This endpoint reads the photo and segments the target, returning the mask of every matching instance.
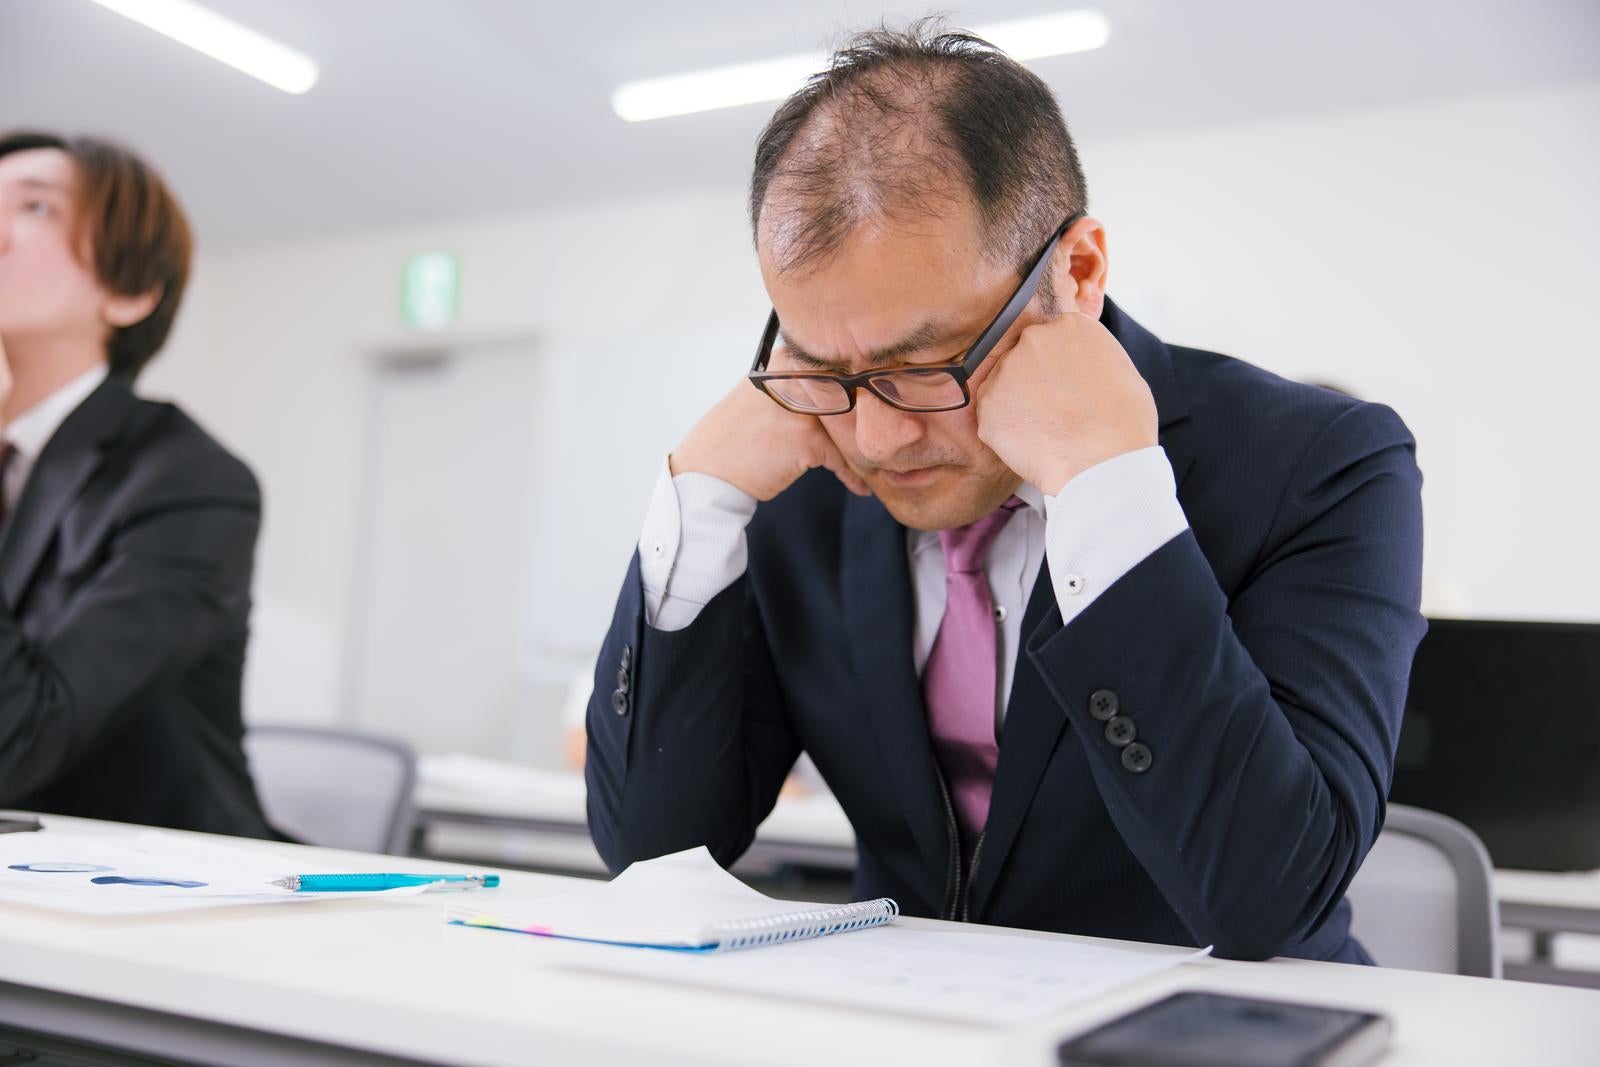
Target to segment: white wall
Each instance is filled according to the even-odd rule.
[[[1600,398],[1600,205],[1600,85],[1235,129],[1199,131],[1087,149],[1091,195],[1113,238],[1113,293],[1126,292],[1135,312],[1172,340],[1235,354],[1290,377],[1329,381],[1397,408],[1416,435],[1425,479],[1426,571],[1454,585],[1464,611],[1481,616],[1600,619],[1600,473],[1595,472],[1592,415]]]
[[[1417,433],[1426,480],[1427,571],[1455,585],[1465,609],[1482,616],[1600,619],[1600,566],[1593,551],[1600,510],[1587,415],[1600,391],[1592,317],[1600,278],[1600,218],[1591,189],[1600,170],[1600,84],[1084,144],[1094,210],[1110,227],[1114,297],[1169,340],[1226,351],[1292,377],[1327,380],[1396,407]],[[700,409],[746,368],[766,307],[743,221],[741,174],[723,188],[690,195],[202,255],[190,303],[172,347],[151,372],[146,391],[174,395],[252,462],[266,487],[268,515],[260,556],[261,628],[293,632],[260,634],[251,689],[258,717],[334,718],[337,690],[316,680],[339,671],[351,607],[368,366],[375,353],[418,343],[398,322],[398,270],[407,254],[435,248],[458,252],[464,265],[459,323],[440,344],[456,347],[530,335],[553,364],[565,406],[528,405],[561,422],[563,476],[551,489],[573,505],[558,531],[560,578],[544,593],[573,610],[560,632],[599,640],[656,465]],[[618,364],[640,384],[612,392],[587,384],[593,372]]]
[[[743,223],[738,185],[727,190],[648,203],[606,204],[524,217],[202,255],[187,309],[171,345],[143,382],[147,393],[175,396],[255,467],[265,489],[266,517],[258,559],[256,631],[247,686],[247,713],[256,719],[334,721],[344,717],[359,562],[363,478],[372,364],[379,355],[418,346],[463,350],[524,338],[550,366],[544,377],[565,403],[530,397],[529,416],[555,419],[566,446],[557,493],[568,517],[540,538],[556,546],[562,562],[544,586],[528,583],[545,615],[528,619],[526,632],[553,647],[528,650],[521,684],[546,687],[546,704],[560,703],[548,690],[551,673],[589,653],[603,633],[656,468],[693,418],[746,369],[766,311]],[[453,330],[420,338],[398,322],[399,265],[417,249],[456,251],[463,264],[461,312]],[[524,560],[507,559],[506,581],[519,582]],[[599,374],[612,374],[619,388],[602,387]]]

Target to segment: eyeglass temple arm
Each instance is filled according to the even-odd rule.
[[[1081,216],[1074,216],[1065,221],[1044,248],[1021,285],[975,343],[968,357],[963,363],[963,370],[969,375],[974,372],[1032,299],[1062,237]]]
[[[752,374],[762,368],[763,360],[770,355],[779,327],[779,321],[775,308],[770,311],[768,320],[751,367]]]

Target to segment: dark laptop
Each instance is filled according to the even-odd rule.
[[[1414,662],[1390,800],[1448,814],[1472,828],[1483,840],[1495,867],[1543,870],[1587,870],[1600,868],[1600,624],[1577,624],[1432,619]]]

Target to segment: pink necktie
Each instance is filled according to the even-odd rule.
[[[1014,496],[995,511],[967,526],[938,532],[947,564],[946,608],[923,673],[923,690],[935,755],[944,774],[962,832],[963,853],[968,863],[987,817],[998,754],[996,731],[997,674],[997,638],[993,604],[983,566],[992,541],[1023,502]]]

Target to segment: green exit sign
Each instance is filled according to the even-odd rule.
[[[403,266],[401,304],[402,318],[408,325],[421,330],[442,330],[454,322],[458,307],[460,288],[460,267],[458,258],[453,254],[441,252],[426,252],[411,256]]]

